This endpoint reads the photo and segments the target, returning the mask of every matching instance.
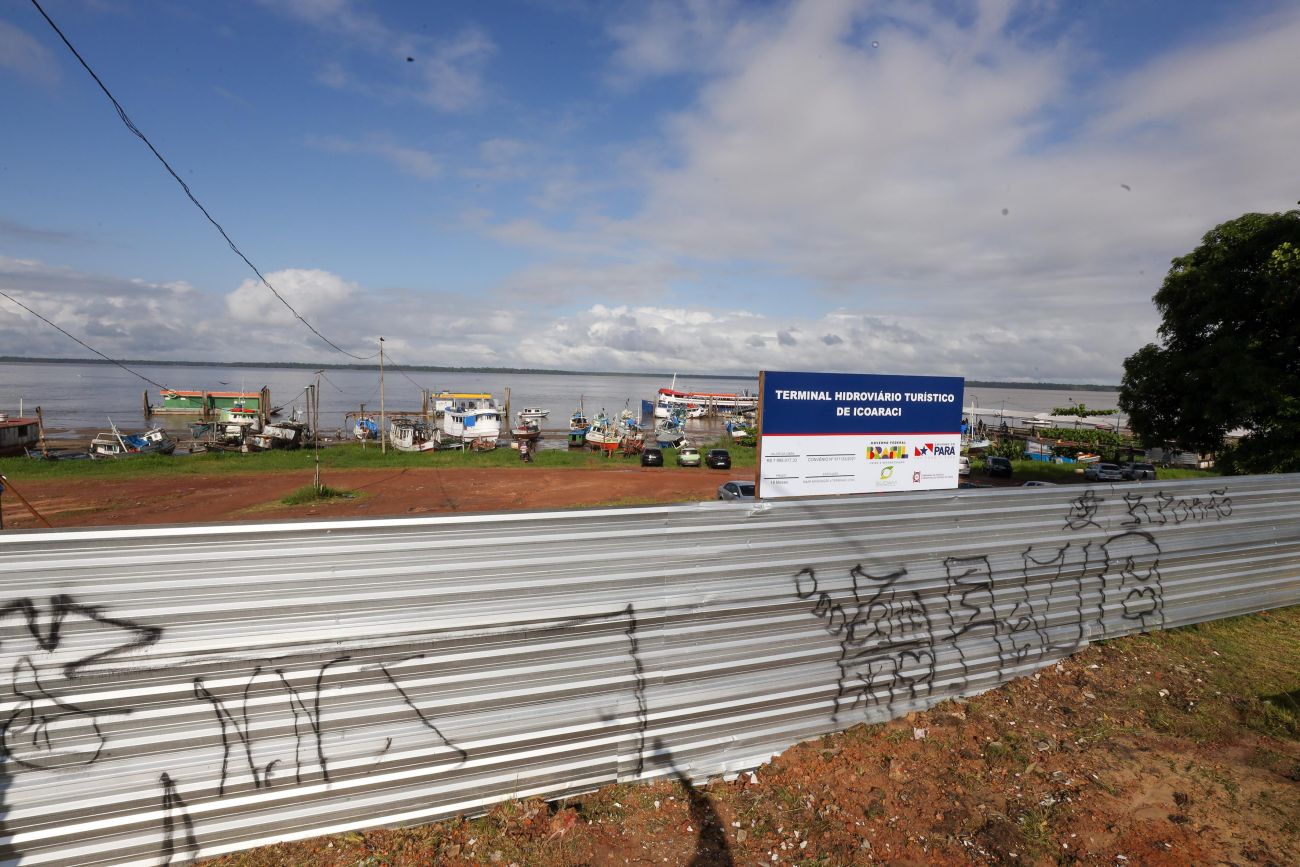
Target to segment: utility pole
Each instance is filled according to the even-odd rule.
[[[380,375],[380,390],[381,418],[379,434],[379,438],[381,446],[381,455],[386,454],[386,442],[385,438],[386,428],[384,383],[384,338],[380,336],[379,341]]]
[[[322,370],[316,370],[316,382],[312,388],[310,414],[312,435],[314,447],[314,485],[318,495],[322,487],[320,473],[319,442],[319,395]]]

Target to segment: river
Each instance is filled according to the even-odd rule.
[[[161,404],[157,389],[114,365],[94,363],[3,362],[0,366],[0,411],[11,415],[42,408],[48,435],[64,438],[89,437],[107,428],[109,418],[125,431],[146,426],[143,391],[148,388],[150,404]],[[589,416],[602,409],[614,414],[627,406],[638,412],[641,399],[651,400],[659,388],[672,385],[672,377],[599,374],[413,372],[390,368],[385,373],[385,405],[388,410],[417,410],[421,404],[421,389],[494,393],[500,402],[509,386],[513,410],[534,405],[551,410],[546,428],[564,428],[569,415],[582,404]],[[169,388],[256,391],[267,385],[274,405],[303,406],[303,389],[315,380],[314,372],[302,369],[208,366],[171,366],[163,363],[131,365],[138,372]],[[1011,416],[1030,415],[1077,401],[1099,410],[1117,407],[1117,391],[1055,390],[1029,388],[967,386],[964,404]],[[321,427],[325,433],[343,425],[343,414],[364,406],[378,413],[380,392],[377,370],[325,369],[321,381]],[[757,391],[757,380],[690,376],[677,379],[679,390],[722,392]],[[173,416],[168,426],[180,425]]]

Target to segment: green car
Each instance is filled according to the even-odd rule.
[[[698,467],[701,463],[701,457],[698,449],[693,447],[684,447],[679,450],[677,456],[677,462],[678,466],[693,466]]]

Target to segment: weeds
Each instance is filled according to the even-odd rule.
[[[332,488],[323,485],[318,489],[312,485],[308,485],[291,492],[279,501],[286,506],[301,505],[336,499],[351,499],[357,496],[356,492],[340,489]]]

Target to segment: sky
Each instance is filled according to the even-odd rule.
[[[298,313],[348,354],[372,356],[380,337],[395,364],[754,375],[760,369],[950,375],[1011,381],[1118,383],[1125,357],[1158,336],[1152,299],[1173,258],[1192,250],[1209,228],[1243,213],[1288,211],[1300,197],[1294,161],[1300,128],[1300,4],[1286,1],[808,0],[804,2],[505,0],[490,3],[246,0],[215,4],[112,0],[42,0],[43,7],[232,239]],[[348,362],[285,309],[189,201],[29,2],[13,0],[0,8],[0,289],[113,358]],[[89,352],[0,297],[0,355],[82,357]]]

